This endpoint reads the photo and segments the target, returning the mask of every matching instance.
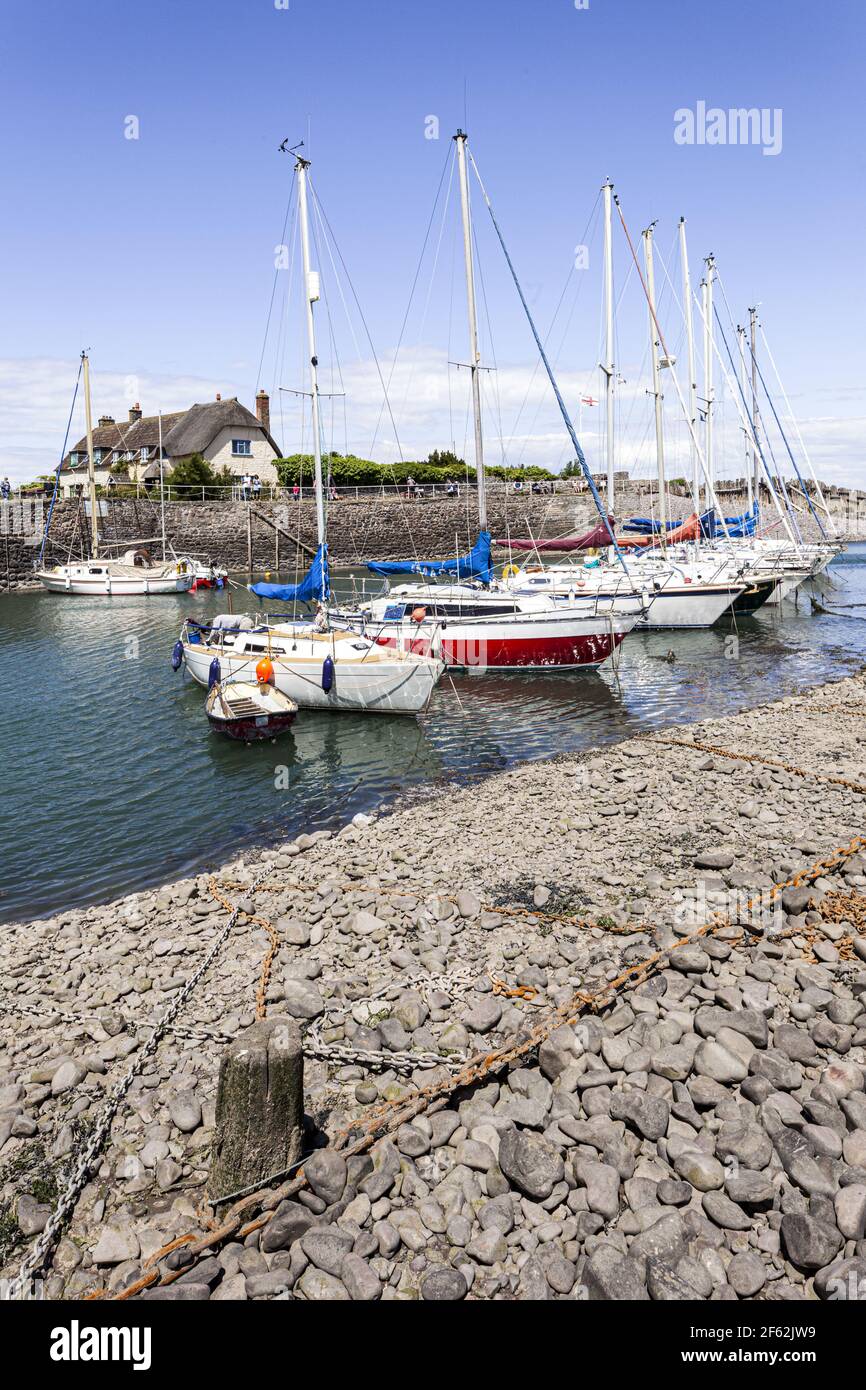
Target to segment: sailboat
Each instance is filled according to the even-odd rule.
[[[118,544],[101,541],[99,534],[99,510],[95,483],[89,360],[88,353],[81,352],[87,445],[89,505],[91,526],[90,557],[38,570],[36,576],[48,592],[78,596],[117,597],[180,593],[190,590],[194,575],[189,561],[182,557],[166,560],[164,526],[161,562],[153,559],[149,546],[152,541],[122,542],[125,551],[118,557],[110,557],[105,553]],[[55,497],[59,483],[55,478]]]
[[[378,642],[400,649],[440,652],[448,665],[475,670],[598,667],[614,653],[640,617],[643,605],[640,594],[631,585],[628,592],[582,596],[573,591],[566,603],[547,593],[519,593],[494,581],[487,514],[480,384],[480,367],[467,162],[467,135],[459,129],[455,136],[460,189],[469,335],[469,362],[473,413],[479,535],[469,554],[444,560],[369,562],[367,568],[386,578],[397,573],[416,573],[427,579],[447,582],[402,584],[360,609],[342,613],[343,621],[362,631],[374,630]]]
[[[183,664],[199,685],[210,686],[216,681],[255,682],[256,665],[266,656],[273,667],[273,685],[303,709],[412,714],[422,713],[445,669],[442,660],[425,653],[389,650],[373,640],[332,621],[325,496],[323,486],[318,371],[313,307],[319,296],[319,276],[311,268],[307,194],[309,161],[295,154],[312,411],[315,492],[318,548],[305,577],[296,585],[256,583],[249,590],[259,598],[288,603],[318,604],[316,621],[286,621],[265,616],[260,623],[247,614],[223,614],[206,624],[187,619],[176,647],[177,665]]]
[[[721,559],[705,566],[696,565],[694,555],[675,555],[668,549],[664,451],[662,369],[673,367],[673,357],[660,355],[660,331],[656,317],[652,226],[644,234],[646,281],[641,278],[648,305],[653,384],[656,450],[659,488],[659,526],[663,547],[661,553],[634,559],[627,549],[635,543],[621,538],[615,543],[612,531],[600,547],[608,549],[601,561],[593,558],[580,564],[570,561],[543,563],[536,546],[526,545],[537,552],[504,581],[514,595],[545,593],[564,603],[570,602],[576,591],[609,603],[628,592],[640,592],[644,604],[635,624],[640,629],[677,628],[706,628],[717,622],[748,589],[743,576]],[[604,379],[606,410],[607,507],[614,511],[615,441],[614,428],[615,348],[612,242],[613,185],[608,179],[602,187],[604,217],[604,315],[606,327],[605,356],[601,369]],[[699,517],[693,516],[687,535],[700,535]],[[615,553],[616,563],[607,556]]]
[[[821,571],[841,548],[828,534],[814,505],[758,363],[757,350],[757,309],[749,308],[749,351],[751,358],[751,400],[747,399],[746,328],[738,328],[740,363],[739,379],[724,331],[716,314],[730,369],[729,373],[713,334],[712,275],[707,275],[709,294],[705,294],[700,309],[705,321],[708,362],[715,353],[739,414],[746,446],[747,511],[741,516],[724,518],[722,528],[716,526],[713,512],[704,531],[710,542],[704,553],[718,553],[719,529],[724,529],[727,546],[748,569],[756,585],[772,582],[771,603],[778,604],[792,595],[807,580]],[[759,380],[805,499],[824,540],[814,544],[804,543],[787,483],[779,470],[774,477],[761,444],[758,396]],[[783,527],[786,538],[769,535],[770,528],[761,525],[761,483],[765,483],[778,518],[774,525]],[[806,454],[820,504],[833,528],[815,472]],[[714,270],[714,257],[707,262]]]

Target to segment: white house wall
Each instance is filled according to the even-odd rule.
[[[241,476],[245,473],[257,474],[263,483],[278,483],[277,472],[272,460],[276,457],[271,446],[260,430],[250,426],[236,426],[221,429],[203,455],[216,471],[226,467],[234,476]],[[239,456],[232,453],[232,439],[243,439],[251,441],[251,455]]]

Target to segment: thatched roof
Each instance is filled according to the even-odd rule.
[[[94,450],[101,448],[105,449],[138,452],[142,447],[157,448],[159,439],[159,415],[144,417],[132,423],[121,421],[96,427],[93,431]],[[177,411],[162,415],[163,446],[167,436],[187,412]],[[87,454],[87,440],[85,435],[73,447],[63,460],[62,471],[71,471],[70,453]],[[83,468],[84,464],[77,464],[76,468]]]
[[[167,459],[176,459],[196,453],[204,453],[222,429],[239,426],[261,430],[277,457],[281,452],[269,431],[264,430],[256,415],[234,397],[191,406],[188,410],[162,414],[163,449]],[[155,415],[132,422],[123,421],[97,426],[93,431],[93,449],[131,451],[137,454],[143,448],[157,448],[159,440],[159,416]],[[71,453],[87,454],[86,435],[72,448],[63,460],[62,471],[77,471],[85,468],[84,464],[71,465],[70,458]]]
[[[164,441],[165,449],[170,458],[181,458],[196,453],[203,453],[222,429],[236,427],[263,429],[256,415],[238,401],[236,397],[191,406]],[[280,452],[268,431],[263,431],[276,454]]]

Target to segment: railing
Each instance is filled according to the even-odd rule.
[[[310,482],[285,486],[263,482],[259,488],[244,488],[241,483],[196,485],[172,484],[165,480],[165,501],[246,501],[313,502],[315,490]],[[361,485],[336,485],[326,493],[330,502],[356,502],[373,500],[458,501],[477,491],[475,480],[461,480],[459,484],[417,482],[413,487],[405,482]],[[507,480],[492,478],[487,480],[487,493],[491,496],[589,496],[588,486],[582,478],[559,478],[552,480]],[[159,480],[97,485],[100,499],[110,497],[160,501]],[[657,496],[657,484],[649,479],[632,478],[617,488],[634,496]],[[828,484],[821,484],[826,496],[833,500],[855,504],[863,500],[855,490],[841,489]],[[41,490],[34,487],[12,487],[8,499],[50,497],[53,486],[49,483]],[[745,480],[722,480],[715,484],[720,495],[746,494]],[[689,488],[673,482],[667,489],[672,496],[690,498]],[[87,483],[76,477],[71,495],[87,496]],[[816,489],[809,481],[806,489],[811,496]],[[604,486],[604,478],[593,477],[597,485]],[[762,496],[770,496],[766,485],[762,483]],[[62,489],[66,479],[61,475]]]
[[[315,493],[311,483],[285,486],[263,482],[258,489],[237,484],[216,484],[194,485],[173,484],[165,481],[165,501],[242,501],[254,503],[261,501],[313,501]],[[473,481],[450,486],[446,483],[418,483],[412,486],[406,484],[338,485],[325,491],[329,502],[380,500],[464,500],[467,492],[474,494],[477,489]],[[511,495],[518,496],[589,493],[586,484],[577,479],[525,480],[517,487],[513,481],[493,479],[487,481],[487,495]],[[158,481],[152,485],[137,483],[98,485],[99,497],[136,498],[159,502],[160,492]],[[87,496],[87,485],[77,481],[74,485],[78,495]]]

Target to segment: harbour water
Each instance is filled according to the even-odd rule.
[[[704,632],[631,634],[622,650],[618,673],[608,665],[599,672],[446,676],[422,719],[301,713],[292,732],[273,744],[244,747],[212,735],[203,713],[203,690],[170,667],[169,657],[184,614],[204,618],[226,608],[226,597],[212,592],[175,598],[75,599],[32,591],[0,597],[0,708],[3,712],[0,794],[4,825],[0,871],[0,921],[27,918],[109,898],[214,865],[241,846],[340,824],[357,811],[375,809],[436,783],[485,775],[510,764],[618,740],[662,725],[737,711],[848,674],[866,661],[866,544],[851,546],[830,569],[830,587],[817,598],[830,612],[815,612],[808,593],[781,610],[770,608]],[[256,610],[252,596],[235,591],[234,608]]]

